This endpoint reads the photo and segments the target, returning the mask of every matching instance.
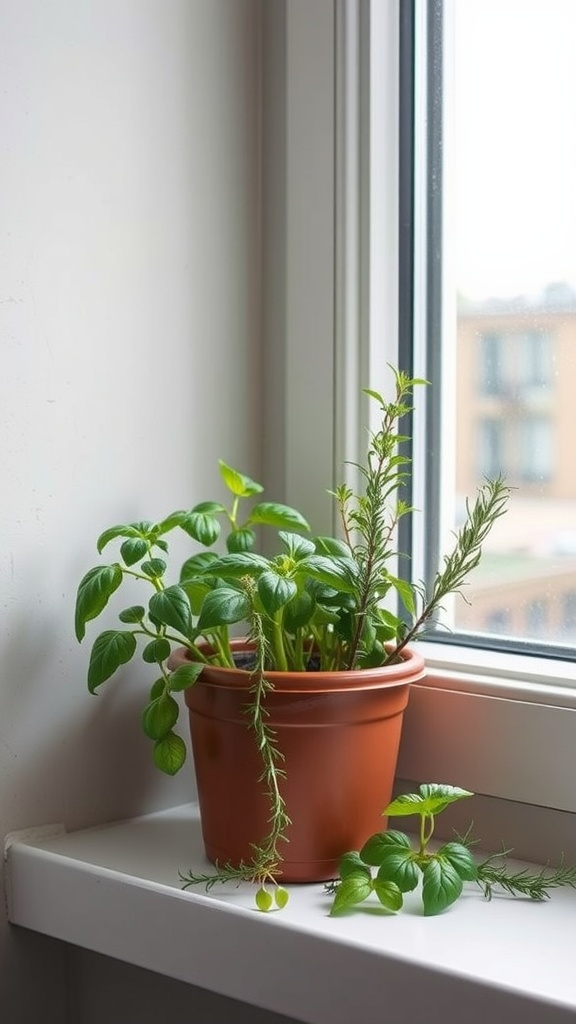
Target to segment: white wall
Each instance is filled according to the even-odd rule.
[[[137,666],[97,697],[87,695],[84,681],[90,642],[79,648],[73,636],[73,605],[78,578],[96,561],[95,538],[102,529],[118,521],[155,517],[213,495],[218,455],[256,476],[260,470],[256,391],[259,368],[259,0],[0,0],[0,799],[0,832],[59,820],[71,828],[186,800],[192,796],[190,770],[176,780],[163,779],[151,766],[149,746],[139,733],[137,708],[143,699]],[[63,946],[7,927],[0,921],[0,1016],[4,1024],[61,1024],[68,1020],[66,974],[75,965]]]

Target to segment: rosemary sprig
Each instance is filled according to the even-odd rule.
[[[465,524],[457,533],[454,547],[451,553],[444,557],[444,566],[437,572],[432,588],[432,595],[391,655],[396,658],[400,651],[416,637],[420,635],[424,626],[441,607],[444,599],[452,593],[462,593],[462,588],[470,572],[477,567],[481,559],[483,543],[497,520],[505,513],[510,489],[499,476],[493,480],[488,480],[480,487],[475,501],[472,506],[467,502],[467,518]]]
[[[495,889],[500,889],[514,896],[526,896],[533,900],[540,901],[550,898],[550,890],[567,886],[576,889],[576,866],[566,866],[562,857],[559,866],[551,870],[548,865],[535,872],[526,867],[515,872],[508,870],[505,863],[497,863],[513,851],[504,849],[498,854],[492,855],[478,865],[476,881],[482,890],[486,899],[491,900]]]
[[[276,743],[276,733],[267,723],[268,712],[265,706],[265,696],[273,688],[266,677],[265,668],[268,652],[268,643],[260,614],[255,606],[255,585],[252,578],[247,577],[242,581],[250,602],[251,608],[249,640],[254,644],[256,663],[251,675],[250,699],[245,708],[262,762],[262,772],[258,781],[265,783],[269,809],[270,830],[260,844],[252,844],[253,858],[236,866],[230,864],[216,865],[216,871],[209,874],[179,873],[184,889],[201,883],[208,890],[218,883],[249,881],[263,887],[266,883],[276,884],[276,878],[281,872],[280,864],[282,859],[279,849],[279,843],[287,841],[286,830],[291,823],[280,787],[280,781],[286,777],[282,764],[284,757]],[[282,889],[282,898],[276,893],[276,903],[284,906],[288,896]],[[263,896],[262,889],[255,895],[259,906]]]
[[[367,390],[366,393],[379,402],[382,414],[380,429],[371,434],[365,465],[353,464],[364,481],[364,495],[356,495],[347,485],[341,485],[335,493],[344,536],[358,567],[357,593],[358,601],[353,634],[346,657],[346,668],[354,667],[362,647],[362,641],[371,612],[375,609],[391,585],[386,566],[392,554],[391,542],[399,519],[413,510],[399,499],[392,503],[389,498],[397,492],[408,478],[411,459],[398,451],[399,443],[408,439],[398,433],[397,422],[413,409],[406,400],[415,385],[426,382],[412,379],[402,371],[395,370],[395,394],[393,402],[386,402],[379,393]]]

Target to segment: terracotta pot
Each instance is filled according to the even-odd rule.
[[[370,835],[386,827],[381,812],[391,799],[404,711],[408,701],[410,684],[425,675],[424,659],[412,649],[406,649],[400,664],[377,669],[342,672],[266,673],[273,688],[266,696],[267,722],[276,732],[277,743],[285,758],[286,777],[281,786],[291,824],[287,833],[289,843],[281,843],[283,881],[297,882],[323,881],[337,876],[339,859],[346,850],[359,849]],[[185,695],[189,716],[205,852],[212,862],[237,864],[252,859],[251,843],[259,842],[268,834],[268,804],[259,779],[262,767],[245,711],[250,677],[248,671],[208,666]],[[188,658],[188,651],[183,647],[172,654],[169,665],[172,670]],[[235,641],[235,652],[248,649],[245,641]]]

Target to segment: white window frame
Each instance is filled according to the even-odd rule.
[[[286,499],[306,510],[320,529],[332,528],[327,503],[317,503],[323,480],[319,467],[331,467],[339,481],[344,459],[356,458],[366,413],[358,392],[368,379],[376,388],[381,381],[369,375],[397,358],[398,314],[398,27],[400,0],[287,0],[285,7],[285,113],[286,181],[283,195],[284,231],[273,243],[282,247],[285,270],[283,363],[272,362],[267,372],[284,375],[283,424],[286,439],[284,487]],[[401,780],[452,782],[489,797],[505,800],[512,837],[514,812],[535,814],[528,829],[534,831],[538,807],[564,812],[557,835],[567,826],[565,812],[576,813],[576,666],[560,659],[531,657],[463,647],[448,643],[420,643],[429,668],[426,680],[414,687],[405,723],[399,766]],[[555,840],[555,817],[545,819],[551,847]],[[386,135],[374,131],[374,124],[388,124]],[[416,421],[416,444],[422,426]]]

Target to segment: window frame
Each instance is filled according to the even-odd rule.
[[[355,457],[368,413],[358,391],[367,379],[375,387],[384,364],[398,361],[399,287],[398,249],[403,227],[398,218],[399,88],[399,25],[410,0],[292,0],[284,6],[286,61],[283,83],[286,117],[282,143],[287,153],[285,190],[277,199],[283,211],[281,231],[271,236],[271,244],[283,247],[284,279],[283,353],[269,362],[268,374],[286,370],[283,395],[286,471],[284,497],[306,510],[322,530],[334,527],[326,504],[317,504],[317,492],[324,485],[317,468],[329,466],[339,481],[344,460]],[[532,806],[576,813],[576,789],[571,785],[576,737],[576,668],[555,648],[550,657],[533,654],[528,643],[521,652],[468,646],[464,637],[448,642],[419,643],[428,663],[428,677],[414,688],[405,721],[399,769],[402,780],[452,782],[489,797],[510,802],[508,808]],[[413,430],[416,466],[425,430],[427,409],[417,408]],[[328,259],[320,290],[305,270],[311,260]],[[413,309],[416,322],[426,266],[416,267]],[[415,18],[437,11],[437,0],[415,0]],[[325,119],[318,132],[319,104],[306,98],[309,87],[320,92]],[[414,556],[422,558],[424,539],[414,535]],[[377,123],[388,125],[384,140],[374,129]],[[441,385],[450,392],[450,368]],[[420,506],[423,483],[412,498]]]

